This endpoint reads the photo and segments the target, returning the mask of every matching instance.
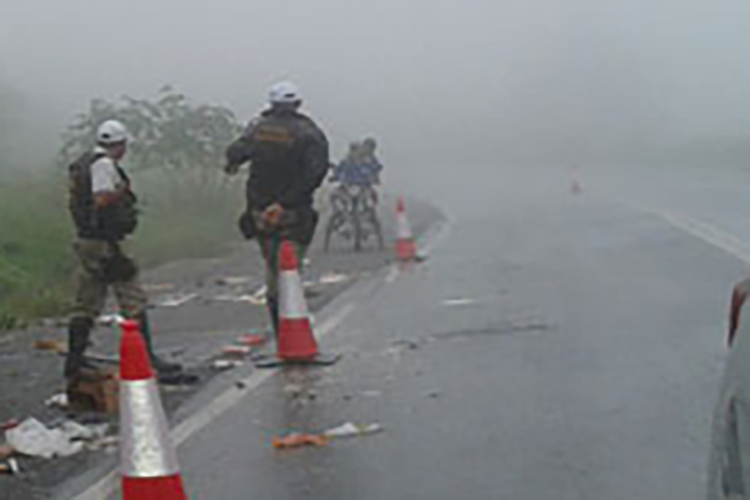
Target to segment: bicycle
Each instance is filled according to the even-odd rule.
[[[377,191],[371,185],[348,184],[342,183],[330,194],[330,204],[332,212],[327,225],[324,245],[325,251],[329,250],[332,237],[335,233],[341,236],[346,240],[352,240],[355,252],[361,252],[368,241],[373,238],[377,240],[379,248],[383,251],[385,244],[381,225],[377,215],[378,199]]]

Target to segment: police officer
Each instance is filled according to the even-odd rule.
[[[152,338],[146,311],[147,297],[138,283],[138,267],[123,251],[120,243],[136,229],[138,218],[135,196],[131,189],[130,180],[119,164],[127,150],[128,131],[121,122],[110,120],[101,124],[97,132],[97,147],[84,154],[69,167],[70,185],[69,205],[78,237],[73,247],[80,261],[80,270],[74,310],[69,327],[69,349],[64,372],[67,379],[73,381],[80,376],[83,368],[90,368],[85,359],[85,353],[95,321],[104,307],[108,289],[113,289],[123,316],[138,320],[154,367],[160,374],[180,372],[180,365],[164,362],[154,354]]]
[[[248,125],[245,131],[227,150],[225,172],[233,176],[245,162],[250,162],[250,172],[246,188],[247,209],[240,220],[240,228],[247,239],[257,236],[266,267],[267,304],[274,329],[278,328],[278,255],[281,241],[288,240],[295,245],[300,263],[313,237],[318,217],[313,205],[314,193],[326,177],[329,166],[329,147],[325,135],[310,118],[298,111],[303,101],[295,84],[281,81],[273,86],[269,94],[270,107]]]

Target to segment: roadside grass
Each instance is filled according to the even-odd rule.
[[[74,235],[67,208],[67,181],[63,175],[42,179],[16,179],[0,183],[0,329],[22,328],[39,318],[65,315],[71,304],[76,264],[71,245]],[[142,217],[138,230],[129,247],[142,268],[152,267],[171,260],[218,255],[224,251],[228,243],[238,240],[235,221],[241,207],[241,195],[238,185],[207,184],[199,178],[180,178],[177,183],[174,174],[148,175],[135,173],[135,183],[142,200]]]

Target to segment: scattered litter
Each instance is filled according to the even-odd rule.
[[[351,422],[348,422],[340,426],[329,430],[324,433],[324,436],[328,438],[341,438],[361,436],[375,434],[383,431],[383,427],[379,424],[355,424]]]
[[[416,350],[420,347],[418,342],[416,341],[400,339],[391,342],[391,347],[384,352],[387,354],[399,354],[405,350]]]
[[[285,386],[283,390],[284,394],[293,397],[299,396],[303,391],[304,389],[302,386],[294,384],[289,384]]]
[[[45,401],[45,405],[49,407],[67,408],[69,405],[68,395],[65,393],[61,393],[53,396],[49,398]]]
[[[106,314],[98,317],[97,321],[100,325],[105,326],[115,326],[121,324],[126,319],[118,314]]]
[[[261,346],[267,343],[268,339],[267,335],[259,334],[248,334],[244,335],[238,339],[238,343],[244,346],[256,347]]]
[[[248,294],[230,295],[226,294],[213,297],[213,301],[228,302],[247,302],[253,305],[261,306],[266,304],[265,293],[265,286],[253,294]]]
[[[436,399],[440,397],[442,395],[442,391],[437,390],[433,390],[426,393],[426,395],[430,398]]]
[[[73,455],[83,450],[84,445],[81,441],[74,442],[66,432],[61,429],[50,429],[34,418],[29,418],[16,427],[6,432],[7,443],[23,455],[36,456],[49,459],[55,457],[65,457]]]
[[[0,460],[4,460],[10,457],[16,453],[16,450],[10,445],[6,444],[2,444],[1,446],[0,444]]]
[[[328,442],[326,436],[322,435],[297,433],[293,433],[282,437],[273,437],[272,444],[275,449],[285,449],[303,447],[305,446],[320,447],[326,446]]]
[[[11,475],[16,475],[21,472],[20,467],[16,459],[10,458],[7,463],[0,463],[0,474]]]
[[[319,278],[319,283],[326,285],[331,285],[341,283],[349,280],[349,278],[346,274],[340,273],[327,273]]]
[[[150,284],[144,284],[143,286],[144,290],[151,292],[167,291],[174,289],[175,285],[170,283],[152,283]]]
[[[478,300],[471,298],[453,298],[451,299],[447,299],[442,301],[442,305],[447,306],[461,306],[475,304]]]
[[[159,384],[173,386],[184,386],[195,385],[200,381],[200,377],[194,374],[179,372],[180,373],[158,374],[158,380]]]
[[[246,382],[245,382],[242,380],[237,380],[239,381],[235,382],[235,386],[239,389],[245,389],[247,386]]]
[[[364,391],[360,394],[365,397],[374,398],[379,397],[382,395],[382,391],[374,390],[367,390],[369,391]]]
[[[211,365],[212,369],[219,371],[229,370],[235,368],[242,366],[242,362],[237,360],[215,360]]]
[[[44,351],[53,351],[59,353],[64,352],[65,349],[60,341],[54,340],[43,339],[34,341],[33,345],[34,349]]]
[[[20,422],[16,419],[10,419],[6,421],[1,423],[0,424],[0,431],[6,431],[10,429],[18,426]]]
[[[229,277],[224,277],[216,279],[216,284],[222,286],[237,286],[242,285],[248,283],[252,280],[252,277],[246,276],[227,276]]]
[[[190,293],[188,294],[182,294],[171,296],[166,297],[157,302],[157,307],[178,307],[183,305],[197,298],[199,294],[195,293]]]
[[[251,346],[244,345],[240,346],[234,345],[233,345],[222,348],[222,353],[224,355],[238,357],[244,357],[252,353],[253,349]]]

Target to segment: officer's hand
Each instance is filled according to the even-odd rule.
[[[235,165],[227,164],[223,169],[226,174],[230,175],[234,175],[238,173],[240,167],[239,165]]]
[[[265,209],[262,215],[262,220],[266,225],[273,226],[278,226],[281,222],[284,212],[283,206],[278,203],[274,203]]]

